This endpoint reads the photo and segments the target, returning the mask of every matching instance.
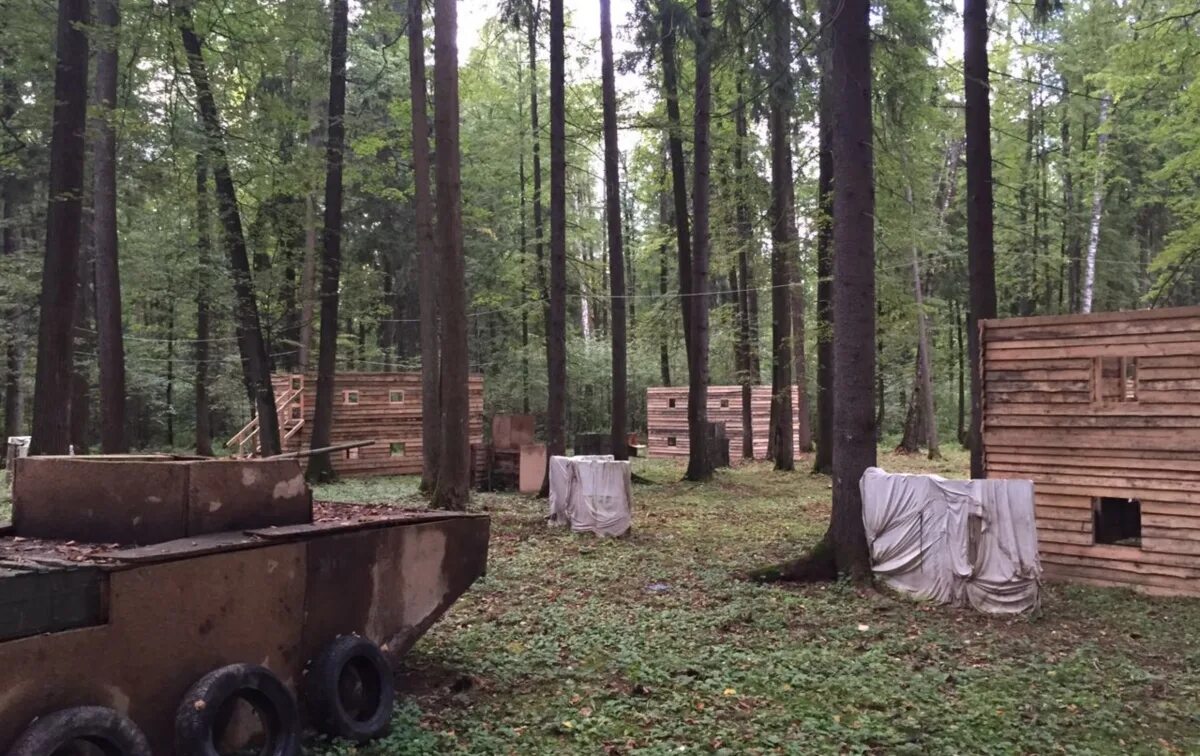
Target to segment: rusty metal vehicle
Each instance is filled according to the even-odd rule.
[[[19,460],[15,472],[12,525],[0,531],[0,753],[23,756],[65,753],[214,755],[249,746],[257,753],[279,756],[300,753],[301,726],[362,742],[386,732],[394,695],[391,667],[485,570],[489,535],[487,516],[315,504],[295,460],[222,461],[139,457],[45,457]]]

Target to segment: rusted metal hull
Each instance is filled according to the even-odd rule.
[[[482,573],[486,566],[490,522],[487,516],[426,514],[355,523],[324,523],[221,533],[103,554],[103,618],[101,624],[0,642],[0,752],[5,752],[33,718],[72,705],[102,705],[125,713],[144,730],[156,754],[172,753],[174,712],[182,696],[198,678],[217,667],[242,661],[265,665],[295,690],[307,662],[338,634],[361,633],[396,656],[404,653]]]

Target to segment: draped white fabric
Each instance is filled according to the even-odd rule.
[[[612,455],[570,457],[553,456],[550,461],[550,485],[549,520],[552,525],[569,525],[574,532],[590,532],[603,536],[621,536],[630,529],[632,492],[630,464],[624,461],[615,461]]]
[[[863,499],[863,518],[875,574],[895,589],[921,599],[947,604],[969,605],[982,612],[993,614],[1016,614],[1036,608],[1039,603],[1041,568],[1038,556],[1032,481],[1023,480],[987,480],[953,481],[934,475],[890,474],[879,468],[868,468],[860,482]]]

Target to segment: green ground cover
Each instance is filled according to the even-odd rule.
[[[925,605],[844,584],[797,587],[756,586],[739,578],[746,570],[796,554],[821,536],[829,513],[829,480],[806,474],[780,474],[759,463],[721,472],[710,485],[680,483],[681,467],[641,461],[636,470],[655,483],[635,487],[635,530],[629,538],[604,541],[544,528],[544,502],[511,495],[477,495],[472,506],[493,515],[489,572],[416,647],[400,674],[403,700],[393,736],[361,749],[329,743],[316,747],[325,754],[479,753],[483,754],[636,753],[892,753],[896,754],[1033,753],[1200,753],[1200,601],[1154,599],[1116,590],[1051,585],[1036,617],[1007,620]],[[318,489],[318,498],[420,506],[411,478],[348,482]],[[960,453],[942,464],[884,454],[884,467],[962,475],[967,461]]]

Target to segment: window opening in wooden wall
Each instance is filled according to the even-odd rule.
[[[676,399],[672,398],[671,397],[668,401],[668,407],[671,408],[675,408],[676,406]]]
[[[355,447],[356,448],[345,449],[345,456],[347,460],[355,460],[359,459],[359,448]]]
[[[391,457],[404,457],[406,454],[406,444],[403,442],[393,442],[389,444],[389,452]]]
[[[1101,497],[1093,501],[1093,527],[1094,543],[1141,547],[1141,521],[1139,500],[1120,497]]]
[[[667,439],[667,445],[671,447],[677,446],[677,439],[673,436],[669,436]]]
[[[731,405],[729,399],[721,399],[720,402],[720,407],[723,408],[727,408]]]
[[[389,391],[389,402],[394,404],[396,403],[404,403],[404,391],[394,389]]]
[[[356,390],[349,390],[344,392],[344,404],[359,404],[359,392]]]
[[[297,376],[291,379],[291,387],[293,390],[297,390],[301,388],[302,384],[302,379]]]
[[[1092,381],[1092,401],[1097,402],[1137,402],[1138,384],[1137,357],[1098,357],[1093,360]]]

